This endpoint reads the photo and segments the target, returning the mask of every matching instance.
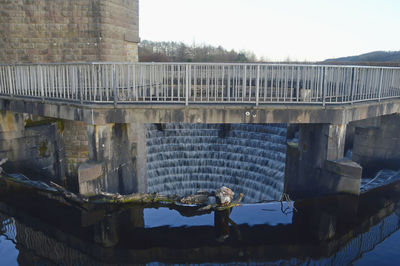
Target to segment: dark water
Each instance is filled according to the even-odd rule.
[[[228,210],[217,212],[209,211],[199,212],[190,207],[178,206],[174,209],[160,206],[118,208],[110,206],[85,210],[59,203],[29,192],[20,193],[5,191],[0,192],[0,265],[82,265],[181,264],[298,265],[400,265],[400,183],[395,184],[363,193],[360,197],[346,196],[334,196],[294,202],[295,211],[290,204],[275,202],[259,204],[248,204]]]

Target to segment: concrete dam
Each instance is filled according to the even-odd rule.
[[[26,172],[44,176],[83,194],[95,194],[101,191],[122,194],[155,192],[185,195],[201,190],[212,190],[223,184],[246,195],[245,202],[253,202],[279,198],[283,191],[295,199],[333,193],[359,194],[362,173],[372,173],[383,168],[397,169],[399,157],[400,82],[397,68],[258,64],[190,64],[95,63],[91,64],[23,65],[0,65],[0,123],[0,158],[6,158],[18,169],[26,168]],[[354,149],[351,158],[343,155],[350,146]],[[292,139],[297,131],[297,142],[287,142],[287,138]]]

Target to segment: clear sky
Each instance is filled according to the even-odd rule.
[[[259,57],[264,57],[270,60],[286,60],[284,59],[314,61],[328,58],[354,55],[379,50],[396,51],[400,50],[400,0],[139,0],[140,6],[140,38],[155,41],[181,41],[188,44],[203,44],[220,45],[227,49],[244,50],[252,51]]]

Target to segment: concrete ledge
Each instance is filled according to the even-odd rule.
[[[78,171],[78,177],[79,193],[84,194],[82,195],[93,194],[97,194],[98,192],[102,190],[103,184],[103,164],[101,163],[97,163],[87,162],[89,163],[84,163],[79,166]]]
[[[333,161],[327,160],[325,163],[325,170],[324,170],[319,183],[319,191],[326,194],[335,193],[344,193],[358,195],[360,194],[360,188],[362,173],[362,167],[358,164],[350,160],[343,159]]]
[[[0,100],[0,110],[6,110],[14,112],[31,114],[60,119],[82,121],[87,124],[98,125],[110,123],[170,123],[174,122],[189,123],[317,123],[346,124],[351,121],[360,120],[372,117],[396,113],[400,113],[400,99],[395,99],[378,102],[373,101],[364,103],[322,106],[314,104],[261,104],[257,107],[253,104],[191,104],[187,107],[183,104],[157,104],[151,103],[147,104],[136,103],[118,104],[116,108],[111,104],[82,104],[70,102],[43,101],[39,99],[13,98],[2,96]]]
[[[78,175],[79,183],[81,183],[94,180],[102,176],[103,172],[102,168],[104,164],[100,163],[84,163],[80,165],[78,169]]]
[[[330,172],[338,175],[350,178],[357,179],[361,178],[362,171],[362,167],[357,163],[353,161],[346,159],[342,159],[333,161],[329,160],[328,159],[325,163],[325,169]]]

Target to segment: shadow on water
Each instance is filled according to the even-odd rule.
[[[12,193],[0,190],[0,216],[1,234],[14,244],[18,252],[18,264],[42,264],[87,265],[148,263],[152,262],[171,263],[222,263],[243,262],[297,264],[318,263],[332,265],[353,263],[400,228],[400,182],[364,193],[358,197],[342,195],[298,201],[293,204],[297,211],[282,212],[288,204],[276,202],[257,204],[248,204],[225,211],[195,213],[188,207],[173,209],[158,206],[144,207],[132,206],[124,209],[108,206],[87,211],[64,205],[32,193]]]

